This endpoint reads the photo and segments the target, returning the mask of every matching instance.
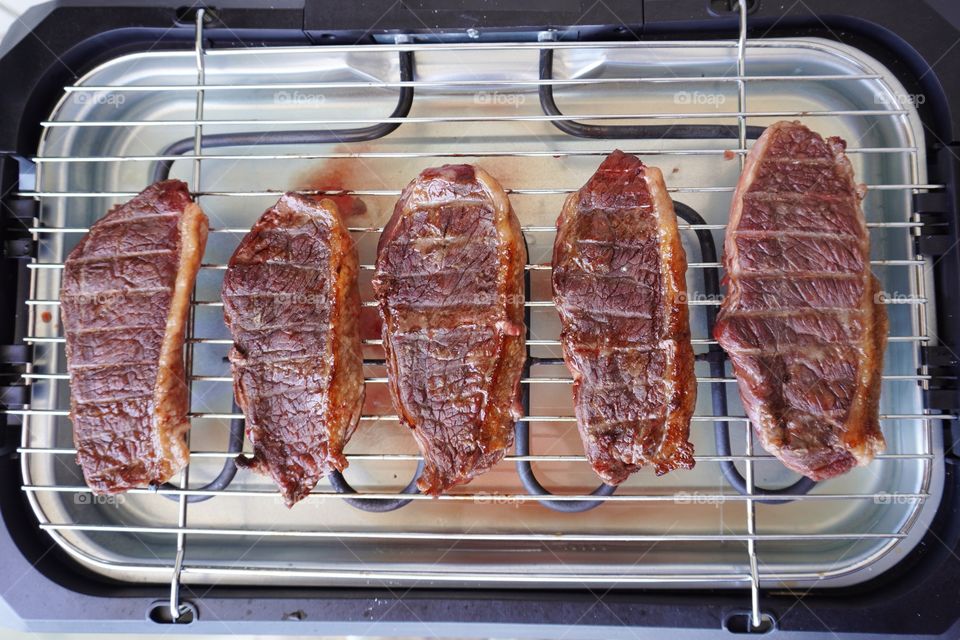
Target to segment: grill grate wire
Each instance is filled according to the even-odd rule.
[[[907,110],[748,111],[746,86],[756,82],[799,82],[831,76],[746,76],[747,47],[777,47],[777,41],[747,41],[746,8],[741,0],[739,34],[736,41],[718,41],[710,45],[736,49],[736,77],[712,77],[555,79],[541,68],[540,80],[502,81],[503,86],[538,86],[541,97],[555,86],[600,84],[613,82],[660,83],[733,82],[737,89],[737,111],[714,114],[665,113],[565,115],[547,109],[544,115],[413,117],[403,114],[376,119],[300,120],[216,120],[204,118],[205,92],[258,88],[397,87],[413,91],[420,87],[499,86],[494,80],[419,81],[413,78],[396,81],[243,85],[206,85],[205,62],[210,56],[251,55],[250,50],[205,50],[203,34],[203,8],[197,10],[195,30],[196,85],[147,85],[124,88],[131,91],[196,91],[195,118],[172,121],[45,121],[43,128],[193,126],[194,134],[184,153],[120,156],[37,156],[37,189],[19,194],[40,199],[127,198],[137,193],[120,191],[41,190],[40,173],[49,164],[121,162],[169,164],[180,159],[191,161],[194,198],[275,196],[278,192],[202,190],[202,160],[330,159],[464,157],[549,157],[604,156],[599,151],[556,151],[475,150],[453,153],[393,152],[265,153],[240,155],[204,153],[206,138],[204,127],[223,124],[300,126],[353,124],[392,130],[406,122],[548,121],[574,135],[589,135],[596,130],[574,132],[580,120],[611,122],[597,127],[616,130],[618,120],[736,117],[737,148],[732,150],[742,170],[747,149],[749,117],[907,117]],[[276,495],[276,491],[190,488],[188,464],[176,482],[157,489],[136,489],[131,494],[158,494],[177,501],[177,527],[155,527],[42,521],[40,527],[52,533],[63,531],[156,533],[176,535],[176,552],[170,579],[170,608],[175,620],[188,609],[181,601],[180,587],[188,536],[254,536],[394,540],[568,541],[589,543],[683,541],[743,542],[747,553],[746,571],[673,577],[678,581],[721,580],[750,586],[752,624],[761,624],[758,545],[766,541],[881,539],[892,543],[906,537],[916,518],[916,512],[896,531],[802,534],[760,533],[757,526],[756,507],[764,491],[755,485],[755,463],[772,457],[755,453],[751,428],[745,428],[745,455],[695,455],[697,462],[744,463],[742,493],[718,492],[703,499],[746,504],[746,533],[633,535],[597,534],[352,531],[234,529],[189,524],[190,500],[225,495],[255,499]],[[603,485],[591,494],[552,495],[535,479],[531,462],[584,463],[584,455],[531,455],[528,435],[531,422],[575,422],[571,416],[533,415],[528,412],[517,424],[518,451],[504,459],[516,465],[527,492],[500,496],[511,503],[538,502],[559,511],[579,511],[609,502],[645,503],[676,502],[676,494],[618,493]],[[916,320],[917,333],[889,336],[892,344],[906,343],[918,347],[932,342],[927,330],[927,302],[923,256],[872,260],[871,265],[909,269],[914,275],[916,295],[883,302],[911,306]],[[400,492],[355,492],[340,474],[333,474],[333,491],[315,491],[322,499],[344,500],[360,509],[381,511],[432,499],[414,492],[413,483]],[[878,460],[916,460],[925,466],[925,490],[904,496],[920,503],[927,497],[933,454],[931,422],[954,417],[923,412],[882,414],[881,421],[916,420],[926,429],[926,450],[913,453],[883,453]],[[917,146],[850,148],[849,154],[909,154],[914,165],[913,182],[869,184],[869,190],[916,192],[944,187],[917,181]],[[218,300],[194,300],[186,343],[189,382],[230,383],[231,377],[195,374],[192,369],[194,346],[202,344],[231,344],[231,340],[193,336],[193,318],[198,308],[223,306]],[[537,43],[474,43],[474,48],[533,50],[543,52],[591,47],[626,48],[638,43],[562,43],[547,36]],[[18,451],[25,456],[74,454],[72,447],[28,447],[29,417],[67,416],[67,409],[29,408],[6,412],[25,416],[24,444]],[[790,501],[878,500],[882,493],[801,493],[789,496]],[[449,44],[417,45],[401,38],[395,45],[376,45],[377,49],[411,57],[420,49],[456,47]],[[645,155],[709,156],[729,153],[712,149],[631,149]],[[397,196],[399,189],[326,190],[301,190],[314,195]],[[528,368],[521,383],[528,401],[531,385],[570,385],[569,377],[532,376]],[[85,486],[24,484],[25,493],[89,493]],[[903,222],[868,222],[870,229],[901,229],[913,236],[923,224],[914,216]],[[420,455],[352,453],[349,460],[380,461],[420,461]],[[931,376],[923,365],[915,374],[884,375],[884,381],[914,382],[925,389]],[[747,424],[742,415],[694,416],[694,423],[710,422],[722,429],[733,423]],[[528,317],[532,309],[553,306],[550,300],[530,300],[530,273],[550,270],[549,265],[527,265]],[[36,237],[85,232],[83,227],[49,227],[37,224],[30,229]],[[234,451],[191,450],[191,460],[222,459],[230,466]],[[697,381],[721,393],[735,378],[714,373]],[[243,418],[235,409],[229,413],[191,411],[192,419],[237,420]],[[734,191],[732,187],[689,186],[668,188],[674,194]],[[29,382],[68,380],[67,374],[29,371],[22,376]],[[513,195],[562,195],[575,189],[507,189]],[[28,310],[56,310],[59,301],[30,296]],[[681,231],[722,231],[726,225],[680,222]],[[111,85],[66,86],[66,93],[115,91]],[[716,259],[689,262],[689,268],[714,272],[722,266]],[[62,344],[63,336],[27,336],[29,344]],[[32,272],[63,269],[62,262],[36,262],[28,266]],[[438,498],[449,502],[476,501],[474,493],[454,493]],[[842,81],[878,80],[877,74],[836,75]],[[528,347],[558,347],[559,340],[529,339]],[[692,341],[717,354],[718,344],[709,337]],[[523,226],[525,235],[553,232],[553,227]],[[246,233],[247,228],[212,228],[210,233]],[[397,421],[397,416],[364,416],[363,421]],[[689,304],[716,307],[720,300],[692,300]],[[351,231],[380,233],[381,227],[351,227]],[[366,385],[385,384],[384,377],[366,377]],[[224,264],[203,264],[203,270],[222,270]],[[625,582],[656,582],[651,578],[639,576]],[[511,581],[539,580],[512,574]],[[381,340],[367,339],[364,345],[380,346]],[[657,43],[660,47],[684,46],[677,43]],[[360,266],[368,272],[375,267],[368,263]]]

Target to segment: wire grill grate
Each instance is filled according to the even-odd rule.
[[[909,194],[943,187],[925,182],[923,139],[911,107],[883,102],[866,109],[825,94],[825,86],[898,94],[899,85],[887,74],[845,54],[835,54],[849,73],[747,73],[750,63],[804,46],[819,54],[816,45],[773,40],[747,40],[745,12],[737,41],[579,43],[554,41],[546,34],[539,43],[398,44],[323,48],[330,55],[391,57],[390,79],[281,82],[207,81],[278,64],[281,55],[318,55],[315,48],[205,50],[200,9],[193,52],[149,54],[184,71],[170,83],[112,83],[109,69],[72,85],[44,128],[37,166],[36,189],[20,193],[40,200],[44,213],[30,229],[42,248],[31,268],[30,343],[46,348],[24,376],[35,388],[32,406],[9,412],[24,415],[23,455],[24,487],[44,528],[77,557],[106,571],[120,568],[141,579],[171,578],[171,600],[176,610],[180,581],[277,579],[281,583],[362,579],[559,584],[673,583],[751,587],[753,619],[759,621],[759,586],[815,582],[827,574],[844,575],[878,562],[929,516],[924,507],[937,494],[942,453],[934,421],[952,418],[929,414],[920,397],[930,377],[919,358],[919,346],[935,342],[928,286],[928,260],[916,254],[912,240],[922,223],[909,209]],[[565,195],[575,190],[620,136],[624,148],[687,177],[695,163],[733,159],[742,167],[749,140],[762,125],[781,118],[808,119],[812,127],[887,131],[897,144],[851,144],[848,150],[884,211],[901,206],[900,214],[867,218],[877,251],[871,262],[882,281],[902,284],[905,293],[884,300],[897,315],[890,341],[881,421],[892,447],[873,464],[901,483],[833,481],[789,497],[790,504],[762,504],[759,476],[783,487],[797,478],[772,472],[772,457],[756,452],[745,417],[700,404],[691,428],[698,443],[711,443],[700,432],[710,423],[736,443],[727,453],[705,447],[697,456],[699,480],[636,478],[616,492],[602,487],[591,493],[583,454],[542,452],[555,430],[572,431],[574,420],[557,338],[547,330],[528,336],[531,361],[522,383],[529,412],[517,426],[518,450],[506,458],[494,485],[478,481],[436,501],[394,486],[398,480],[376,475],[375,467],[412,470],[418,454],[347,448],[357,494],[342,476],[318,487],[309,502],[379,511],[411,504],[407,510],[447,508],[435,523],[415,516],[358,516],[340,528],[298,519],[288,528],[255,518],[231,519],[205,509],[218,501],[276,499],[277,491],[241,473],[230,486],[200,487],[236,454],[231,447],[216,447],[204,433],[214,425],[238,429],[237,409],[209,408],[197,398],[230,396],[228,369],[208,366],[231,342],[223,332],[199,330],[222,305],[209,295],[235,237],[249,229],[227,216],[211,216],[214,257],[202,266],[187,339],[194,422],[192,461],[174,486],[130,491],[132,504],[107,517],[90,515],[96,500],[76,501],[89,492],[70,465],[67,380],[56,313],[58,277],[67,251],[107,201],[131,197],[146,183],[142,176],[174,172],[188,180],[202,206],[250,208],[250,222],[259,212],[249,201],[276,198],[283,185],[270,180],[268,167],[287,162],[351,162],[364,170],[378,160],[406,169],[404,182],[417,173],[406,164],[458,160],[517,164],[551,161],[578,163],[568,186],[526,185],[503,179],[536,256],[553,243],[551,220]],[[275,548],[256,562],[188,556],[190,548],[219,537],[402,543],[501,543],[554,555],[526,573],[483,567],[485,555],[443,563],[443,556],[413,570],[403,558],[382,565],[363,556],[357,568],[330,562],[297,572]],[[329,118],[275,108],[273,117],[238,117],[228,98],[249,93],[318,90],[381,92],[398,101],[388,117],[328,109]],[[695,96],[702,86],[725,91],[733,86],[733,110],[605,109],[590,92],[670,87]],[[694,203],[707,220],[686,217],[680,226],[687,240],[722,237],[732,183],[711,185],[708,180],[672,178],[665,169],[674,198]],[[738,407],[733,377],[709,357],[719,349],[696,317],[699,395]],[[89,113],[76,108],[78,96],[97,107],[98,96],[148,96],[181,104],[176,117],[145,117],[134,110]],[[817,89],[828,109],[749,108],[753,90],[793,84]],[[130,534],[158,540],[176,537],[167,554],[140,562],[104,551],[99,534]],[[528,326],[549,326],[549,263],[533,260],[528,267]],[[467,504],[486,513],[510,509],[572,511],[605,504],[586,524],[560,512],[518,531],[509,514],[473,519],[458,507]],[[372,179],[357,188],[325,185],[300,188],[300,192],[389,202],[401,189]],[[873,545],[825,567],[796,559],[783,549],[842,543]],[[446,140],[451,127],[464,127],[470,142],[432,149],[401,137],[394,151],[384,135],[411,129]],[[118,153],[110,144],[77,154],[73,139],[96,133],[110,139],[134,130],[163,145],[129,144]],[[381,395],[384,384],[379,338],[365,338],[367,394]],[[710,291],[700,283],[721,269],[718,260],[689,246],[691,291]],[[487,54],[533,61],[530,69],[513,78],[474,68]],[[477,114],[444,113],[442,97],[467,91],[489,96]],[[724,74],[693,75],[687,53],[704,50],[731,63]],[[672,75],[636,76],[618,55],[653,55]],[[631,509],[659,509],[670,506],[676,522],[652,520],[648,531],[625,525]],[[363,279],[373,270],[369,249],[382,227],[375,223],[351,227],[361,245]],[[397,431],[397,417],[383,405],[362,418],[365,428]],[[613,75],[568,76],[570,67],[607,56]],[[552,545],[588,545],[607,560],[585,562],[552,550]],[[536,91],[543,113],[510,112],[509,97]],[[259,179],[222,188],[224,168],[219,162]],[[569,483],[565,471],[547,473],[549,486],[563,495],[550,495],[534,474],[535,469],[582,469]],[[720,298],[691,298],[691,314],[713,315]],[[436,73],[437,53],[456,57],[460,75]],[[556,104],[569,91],[581,92],[576,115],[565,115]],[[315,142],[291,146],[277,127],[297,128]],[[360,130],[383,146],[335,144]],[[630,567],[614,571],[615,546],[626,544]],[[730,490],[722,482],[731,469],[743,479],[742,491]],[[161,496],[173,499],[174,512],[151,510]],[[671,549],[656,561],[642,561],[656,544]],[[771,526],[767,513],[787,514],[784,527]],[[566,406],[544,400],[545,393],[566,394]],[[722,553],[716,565],[697,559],[699,553]],[[835,504],[869,505],[842,512],[828,511]],[[824,526],[802,527],[811,518],[823,518]],[[190,79],[182,62],[188,55],[194,65]],[[62,495],[74,495],[74,506],[55,501]],[[685,560],[672,545],[693,549]],[[483,127],[498,128],[486,140]]]

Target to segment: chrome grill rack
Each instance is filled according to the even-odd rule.
[[[931,379],[919,349],[935,343],[928,257],[918,253],[914,240],[924,223],[909,209],[910,195],[944,188],[926,181],[922,127],[893,75],[842,47],[790,40],[747,40],[745,7],[741,4],[739,39],[704,42],[567,42],[546,31],[537,42],[424,44],[400,36],[395,44],[257,49],[206,49],[203,8],[197,11],[194,51],[137,54],[95,70],[70,87],[47,122],[35,162],[37,187],[18,194],[39,200],[42,214],[29,229],[41,247],[31,270],[30,337],[38,355],[23,377],[35,389],[30,406],[6,411],[23,416],[22,485],[44,530],[85,565],[115,578],[145,581],[170,580],[172,617],[183,614],[180,583],[273,581],[285,585],[345,583],[733,586],[750,588],[752,623],[761,625],[760,587],[805,588],[889,565],[891,552],[915,544],[939,499],[942,471],[941,421],[955,419],[926,408],[922,396]],[[278,493],[267,481],[236,470],[231,460],[242,451],[242,416],[231,402],[231,377],[222,357],[231,341],[212,318],[223,304],[211,296],[236,237],[256,218],[257,206],[291,187],[302,193],[389,204],[421,164],[459,161],[504,164],[502,182],[518,210],[532,257],[527,269],[528,366],[522,380],[526,415],[516,424],[517,448],[490,476],[436,499],[417,494],[414,482],[395,488],[399,468],[419,475],[422,458],[404,443],[405,452],[376,450],[375,430],[392,446],[404,438],[396,417],[384,403],[381,341],[372,333],[364,338],[367,391],[376,399],[346,453],[357,479],[336,473],[288,515],[278,511]],[[749,145],[766,123],[796,117],[821,130],[882,131],[884,144],[851,144],[848,151],[877,201],[867,215],[876,250],[871,264],[896,293],[885,298],[893,316],[881,418],[891,448],[868,469],[817,486],[783,471],[771,456],[757,452],[721,350],[711,336],[722,268],[716,250],[734,183],[711,184],[706,174],[684,181],[685,175],[732,158],[741,169]],[[688,247],[700,397],[691,430],[698,446],[696,480],[677,472],[658,480],[643,471],[619,489],[592,486],[583,454],[549,452],[554,440],[576,445],[575,422],[551,312],[548,251],[561,198],[578,188],[612,146],[622,140],[624,149],[664,168]],[[56,295],[65,253],[109,202],[132,197],[150,180],[168,175],[187,178],[196,199],[211,214],[211,245],[199,278],[186,343],[194,425],[190,464],[173,485],[133,491],[118,505],[93,498],[70,458],[67,386]],[[282,163],[347,163],[370,180],[358,187],[277,183],[271,176]],[[618,102],[592,102],[598,91],[654,92],[675,87],[674,104],[697,107],[734,89],[736,109],[617,110]],[[317,91],[343,91],[376,104],[394,101],[388,116],[324,108],[325,100],[290,110],[276,96],[324,96]],[[766,59],[808,50],[838,72],[748,74],[752,64],[777,67]],[[750,108],[757,87],[765,105],[773,100],[763,87],[794,85],[830,108]],[[334,55],[317,73],[323,80],[266,81],[278,63]],[[273,91],[272,117],[238,117],[229,99]],[[372,250],[383,222],[352,225],[369,280]],[[549,162],[570,163],[563,186],[526,175]],[[322,560],[298,566],[281,548],[288,543],[325,551]],[[142,63],[151,70],[170,64],[170,82],[141,81],[131,68]],[[174,105],[142,115],[123,104],[137,96]],[[532,63],[530,70],[513,77],[490,65],[511,58]],[[696,56],[715,56],[727,71],[697,76]],[[479,113],[444,113],[450,102],[472,94]],[[250,551],[220,553],[212,541],[250,540]],[[635,55],[654,56],[665,73],[644,75]],[[132,536],[150,555],[111,545],[112,536]],[[525,554],[529,571],[516,571],[503,549]],[[535,92],[540,113],[528,113],[513,103]],[[299,516],[306,504],[323,504],[324,518]],[[401,136],[410,129],[437,142],[416,145]],[[874,92],[876,109],[852,103],[863,92]],[[559,106],[560,95],[571,91],[580,109]],[[92,132],[105,136],[104,151],[86,142]],[[393,184],[369,167],[383,161]],[[585,521],[568,514],[601,506]],[[638,512],[653,522],[648,530],[634,522]],[[364,56],[387,62],[385,69],[367,65]],[[345,526],[328,526],[327,513],[344,520]],[[211,445],[216,425],[225,446]],[[707,424],[714,425],[714,439],[701,435]],[[115,115],[104,108],[124,97]],[[219,118],[208,117],[214,95]],[[539,478],[533,467],[554,469]],[[271,548],[250,554],[264,540]],[[389,555],[395,545],[409,555]]]

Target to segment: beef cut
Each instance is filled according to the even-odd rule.
[[[98,494],[120,493],[132,488],[164,483],[183,467],[189,457],[185,439],[189,427],[188,396],[182,350],[191,292],[205,247],[208,226],[206,216],[191,199],[186,184],[176,179],[156,183],[128,202],[114,208],[92,226],[65,261],[60,299],[71,393],[71,413],[78,462],[90,487]]]
[[[363,367],[359,329],[360,300],[357,279],[359,265],[356,247],[332,199],[315,200],[289,192],[264,213],[240,243],[229,262],[222,289],[225,320],[235,342],[230,354],[236,399],[245,414],[247,434],[255,449],[252,459],[238,457],[238,464],[270,475],[277,484],[288,507],[307,496],[324,474],[332,469],[344,470],[348,463],[342,452],[359,421],[363,400]]]
[[[562,323],[561,339],[565,360],[572,374],[576,417],[588,460],[605,484],[617,485],[644,465],[652,466],[657,475],[694,466],[693,448],[687,437],[696,399],[696,382],[687,308],[685,275],[686,263],[672,202],[668,196],[660,170],[618,150],[607,157],[583,188],[568,197],[558,220],[553,259],[553,292]]]
[[[482,169],[469,165],[448,165],[423,171],[403,192],[380,239],[374,284],[383,322],[383,337],[390,391],[401,422],[412,430],[426,462],[417,486],[424,492],[435,496],[456,485],[466,483],[499,461],[513,441],[513,424],[522,415],[518,400],[520,380],[525,358],[524,293],[525,246],[519,223],[501,186]]]
[[[728,288],[715,328],[715,337],[730,356],[745,409],[764,448],[791,469],[819,481],[869,463],[885,446],[878,419],[882,363],[887,331],[886,308],[878,301],[879,283],[869,270],[869,238],[861,203],[865,188],[856,184],[842,138],[824,138],[797,122],[779,122],[769,127],[752,148],[734,195],[724,246]]]

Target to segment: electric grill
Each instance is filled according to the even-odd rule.
[[[813,0],[787,11],[767,2],[567,3],[561,9],[513,9],[503,2],[479,11],[455,2],[340,6],[324,2],[288,3],[269,11],[246,4],[132,7],[63,3],[34,12],[32,33],[6,49],[0,68],[11,83],[0,103],[6,317],[0,318],[4,430],[0,571],[6,612],[35,630],[118,630],[463,635],[548,635],[569,624],[577,635],[604,636],[616,627],[761,632],[824,631],[956,636],[960,534],[955,516],[958,312],[956,117],[947,108],[960,91],[948,50],[960,33],[931,3],[916,3],[907,22],[901,2],[850,2],[839,16]],[[730,198],[749,146],[769,123],[796,118],[824,135],[840,135],[867,195],[864,205],[872,242],[872,268],[881,281],[891,323],[880,408],[887,449],[872,465],[820,484],[798,478],[754,443],[728,364],[710,332],[722,296],[720,252]],[[420,454],[390,405],[370,283],[378,234],[403,186],[423,168],[449,162],[478,162],[505,186],[521,222],[528,247],[527,290],[528,360],[515,450],[492,471],[436,500],[416,493]],[[555,219],[567,194],[579,188],[614,147],[662,168],[677,210],[688,260],[688,289],[700,397],[691,430],[698,466],[658,478],[645,469],[617,488],[599,484],[582,455],[549,287]],[[187,180],[213,227],[192,304],[186,349],[191,398],[190,466],[171,484],[109,497],[92,495],[75,464],[58,297],[63,260],[91,223],[112,206],[164,176]],[[227,258],[255,219],[287,189],[339,198],[360,251],[367,403],[360,427],[347,449],[350,468],[321,482],[311,496],[289,511],[268,478],[236,469],[232,459],[244,452],[242,416],[234,405],[219,290]]]

